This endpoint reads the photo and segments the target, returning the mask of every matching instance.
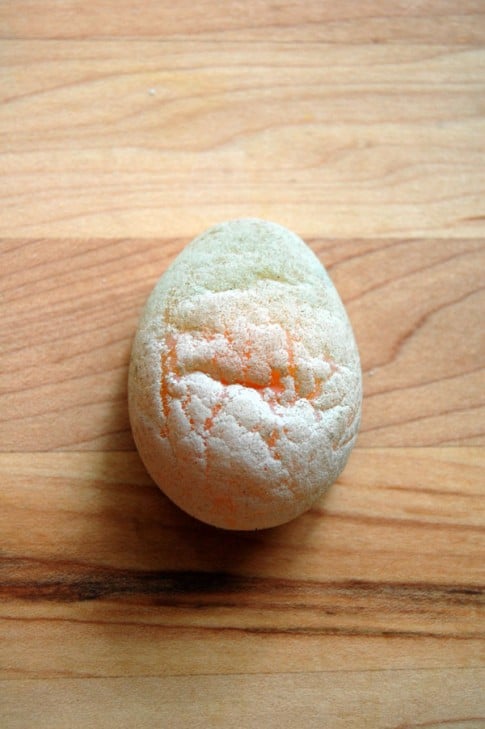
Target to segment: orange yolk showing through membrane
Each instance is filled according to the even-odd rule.
[[[168,433],[167,422],[170,411],[170,405],[171,395],[168,384],[168,378],[171,373],[176,373],[177,368],[176,339],[173,335],[168,335],[166,339],[167,349],[162,351],[161,356],[161,372],[160,395],[163,413],[165,422],[161,430],[162,437],[167,437]]]
[[[224,386],[237,384],[261,392],[266,391],[269,399],[265,398],[270,405],[274,405],[286,389],[280,370],[272,367],[268,379],[263,383],[255,381],[249,373],[249,364],[251,357],[251,345],[248,341],[242,351],[242,370],[240,376],[236,379],[224,377],[220,363],[220,354],[214,354],[211,360],[211,369],[217,371],[219,382]],[[168,428],[168,418],[170,413],[172,396],[170,389],[170,377],[180,378],[180,371],[176,349],[177,341],[177,336],[171,333],[166,336],[165,347],[161,354],[161,373],[160,396],[164,422],[160,432],[162,437],[169,437]],[[283,377],[290,377],[294,384],[294,393],[295,397],[301,396],[294,353],[294,343],[289,333],[285,331],[288,357],[286,368],[287,372]],[[218,402],[213,406],[211,414],[205,420],[203,424],[204,431],[209,432],[213,425],[215,418],[222,408],[222,402]],[[188,392],[186,396],[180,401],[191,427],[195,425],[192,417],[189,416],[188,409],[192,397]],[[312,392],[305,394],[306,399],[311,400],[320,394],[322,383],[319,382]],[[277,431],[273,431],[269,437],[265,439],[272,450],[279,436]],[[233,334],[227,328],[223,333],[229,346],[234,346]]]
[[[272,367],[269,381],[264,384],[259,383],[251,380],[245,371],[241,379],[234,380],[230,380],[220,377],[220,383],[226,386],[232,384],[239,384],[245,387],[261,391],[270,388],[276,393],[284,393],[285,387],[281,380],[281,373]]]

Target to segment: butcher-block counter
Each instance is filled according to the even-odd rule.
[[[0,5],[0,164],[2,172],[0,230],[0,725],[5,729],[248,727],[331,729],[476,728],[485,726],[484,670],[485,318],[485,4],[471,0],[370,2],[166,1],[5,0]],[[327,268],[347,308],[360,349],[364,379],[362,430],[346,469],[328,493],[307,513],[287,525],[256,532],[227,532],[203,525],[175,508],[149,478],[134,447],[127,412],[127,366],[139,313],[155,281],[193,237],[216,222],[249,215],[282,223],[304,238]]]

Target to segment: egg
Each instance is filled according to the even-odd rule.
[[[297,235],[278,224],[256,219],[235,219],[210,228],[184,248],[155,286],[142,313],[133,345],[129,375],[129,414],[137,449],[150,475],[167,496],[182,509],[202,521],[221,528],[243,530],[267,528],[287,522],[309,509],[340,474],[356,441],[361,412],[362,386],[360,360],[353,332],[340,297],[320,261]]]

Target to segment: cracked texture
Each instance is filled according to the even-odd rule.
[[[163,491],[184,510],[208,523],[231,529],[260,529],[286,522],[309,508],[342,471],[354,443],[360,419],[361,395],[361,371],[355,340],[343,306],[334,287],[318,259],[296,235],[278,225],[255,219],[233,220],[210,229],[186,247],[156,285],[143,311],[133,348],[129,384],[130,417],[137,446],[146,467]]]

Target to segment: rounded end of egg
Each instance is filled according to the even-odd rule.
[[[348,317],[336,290],[321,263],[299,237],[280,225],[256,219],[241,219],[214,226],[190,243],[156,284],[141,315],[133,347],[129,374],[129,411],[135,442],[146,468],[164,493],[188,514],[220,528],[250,530],[283,524],[310,508],[342,471],[356,439],[360,418],[362,391],[359,355]]]

